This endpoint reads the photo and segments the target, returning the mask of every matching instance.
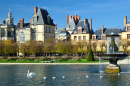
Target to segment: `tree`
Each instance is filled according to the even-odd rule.
[[[65,54],[71,53],[72,47],[69,41],[67,42],[65,42],[61,41],[63,42],[58,42],[55,46],[56,52],[59,53],[63,53],[61,54],[67,53]]]
[[[89,49],[89,51],[87,61],[94,61],[94,57],[92,49]]]
[[[106,52],[104,51],[103,50],[104,46],[106,49],[107,44],[106,46],[105,42],[101,42],[100,45],[101,51],[99,52]]]
[[[45,42],[43,51],[46,52],[46,56],[48,52],[49,53],[49,57],[51,52],[52,54],[55,50],[54,51],[55,40],[53,39],[48,38]]]
[[[121,45],[124,51],[123,50],[124,53],[127,52],[127,46],[128,48],[127,39],[122,39],[121,41]]]
[[[1,41],[0,42],[0,52],[2,55],[3,56],[5,43]]]

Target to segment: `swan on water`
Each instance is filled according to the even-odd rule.
[[[57,77],[52,77],[52,79],[55,79]]]
[[[86,75],[86,79],[87,78],[90,76]]]
[[[120,73],[117,74],[120,75]]]
[[[103,76],[100,76],[101,79]]]
[[[66,77],[62,76],[63,79]]]
[[[27,72],[27,77],[31,77],[35,76],[36,73],[32,72],[29,72],[29,69]]]
[[[47,77],[43,77],[44,81]]]

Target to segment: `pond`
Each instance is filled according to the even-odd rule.
[[[121,71],[120,75],[116,74],[112,74],[100,73],[99,70],[99,65],[0,65],[0,86],[107,86],[126,86],[130,85],[130,65],[124,64],[125,65],[120,65],[121,67]],[[35,72],[36,74],[35,76],[31,78],[27,78],[27,70],[28,70],[31,72]],[[108,65],[102,65],[102,70],[105,70],[105,67]],[[43,79],[43,77],[48,77],[45,79]],[[55,77],[55,79],[52,79],[52,77]],[[90,77],[86,77],[86,75],[88,76]],[[64,79],[63,77],[64,75]]]

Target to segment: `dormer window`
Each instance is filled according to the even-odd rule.
[[[50,15],[48,15],[47,18],[48,23],[50,23]]]
[[[74,31],[74,34],[77,34],[77,31]]]
[[[85,29],[83,32],[84,33],[86,33]]]
[[[80,25],[78,28],[78,33],[82,33],[82,27]]]
[[[94,35],[96,34],[92,35],[92,40],[96,40],[96,35]]]
[[[96,36],[93,36],[93,40],[96,40]]]
[[[106,40],[106,36],[102,36],[102,40]]]

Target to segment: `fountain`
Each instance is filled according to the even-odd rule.
[[[107,53],[103,54],[98,54],[99,58],[103,59],[104,60],[109,60],[109,65],[106,67],[105,72],[108,73],[117,73],[121,72],[120,66],[116,63],[118,62],[116,61],[124,59],[129,55],[121,53],[118,52],[118,48],[120,45],[120,39],[119,35],[115,34],[112,32],[111,34],[107,35]]]

